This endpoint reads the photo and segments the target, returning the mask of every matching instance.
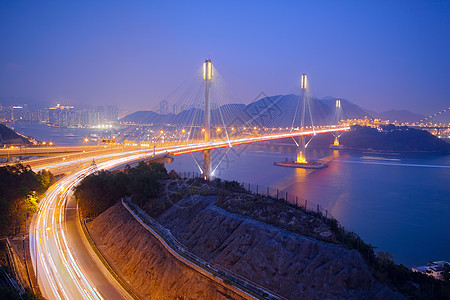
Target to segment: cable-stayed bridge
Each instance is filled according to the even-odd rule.
[[[112,141],[106,140],[98,146],[54,147],[29,147],[0,149],[0,157],[22,157],[41,157],[25,161],[31,166],[38,169],[51,165],[63,166],[69,165],[74,161],[85,161],[100,157],[116,157],[134,153],[142,153],[153,156],[163,153],[169,156],[201,151],[203,155],[201,171],[205,179],[211,179],[215,168],[211,163],[211,151],[217,148],[232,147],[238,145],[278,139],[293,138],[297,146],[297,163],[306,163],[305,151],[309,142],[315,135],[332,132],[338,140],[339,134],[350,127],[338,124],[343,114],[339,99],[336,103],[336,109],[332,123],[328,125],[315,126],[308,94],[309,81],[305,73],[300,77],[300,93],[289,112],[285,112],[291,119],[286,121],[289,126],[283,127],[273,127],[268,121],[273,113],[279,110],[275,101],[256,106],[245,116],[237,114],[232,106],[222,105],[223,99],[228,97],[222,89],[220,78],[210,59],[202,64],[201,76],[197,81],[197,87],[181,94],[177,104],[183,106],[192,105],[196,107],[188,117],[176,123],[168,124],[155,122],[152,127],[151,135],[139,128],[126,132]],[[216,108],[212,116],[212,107]],[[131,136],[135,139],[125,139]]]
[[[300,77],[300,93],[289,112],[282,112],[286,117],[286,126],[274,126],[270,122],[266,122],[277,109],[276,102],[265,102],[257,106],[245,117],[237,115],[229,106],[220,105],[221,109],[211,109],[225,97],[220,88],[220,77],[216,74],[211,60],[206,60],[202,66],[198,82],[200,86],[191,93],[180,93],[194,103],[199,103],[191,116],[182,122],[169,124],[155,122],[151,129],[152,135],[147,138],[148,132],[136,127],[114,141],[106,140],[97,146],[11,148],[0,150],[0,155],[4,157],[40,157],[25,161],[35,170],[47,168],[58,174],[68,174],[51,187],[40,203],[40,209],[29,226],[30,251],[38,284],[45,298],[52,299],[124,299],[130,298],[104,268],[90,253],[92,249],[81,240],[83,235],[77,214],[76,203],[70,195],[72,189],[83,178],[97,170],[93,165],[93,158],[99,169],[113,169],[143,159],[161,161],[171,160],[171,156],[194,152],[202,152],[202,162],[197,164],[201,170],[203,178],[208,180],[212,178],[217,167],[212,165],[211,152],[219,148],[230,148],[238,145],[278,139],[293,139],[297,145],[297,164],[307,164],[305,149],[316,134],[333,133],[338,141],[339,134],[350,128],[339,124],[342,114],[341,102],[337,101],[332,124],[318,126],[314,124],[308,92],[309,82],[305,73]],[[247,298],[259,298],[254,295],[263,295],[268,299],[281,299],[269,291],[255,286],[243,277],[232,281],[226,288],[233,288],[236,292],[245,294]],[[209,273],[209,269],[199,265],[200,272]]]

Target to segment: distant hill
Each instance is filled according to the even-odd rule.
[[[346,149],[361,150],[370,150],[384,152],[430,152],[446,154],[450,153],[450,144],[444,140],[439,138],[424,130],[410,128],[405,126],[401,126],[389,125],[381,126],[380,130],[374,128],[355,125],[349,131],[342,134],[340,138],[340,142]],[[327,147],[334,142],[334,135],[330,134],[321,134],[316,136],[311,142],[311,146],[322,147]]]
[[[407,110],[388,110],[390,111],[386,111],[379,113],[376,117],[383,120],[388,120],[392,122],[395,121],[402,123],[409,122],[417,122],[424,118],[426,116],[422,115],[413,113]]]
[[[229,126],[249,125],[253,126],[276,127],[300,126],[300,119],[302,108],[298,107],[298,95],[279,95],[262,98],[247,105],[241,104],[226,104],[217,109],[211,111],[211,124],[214,126],[225,124]],[[185,125],[203,125],[204,111],[195,107],[176,114],[167,114],[163,115],[152,111],[138,111],[122,118],[119,122],[126,123],[147,124],[151,125],[162,124]],[[314,125],[336,124],[336,98],[325,98],[323,99],[313,99],[310,101],[311,109],[311,114],[307,111],[305,117],[305,126],[311,126],[311,118]],[[370,115],[358,106],[345,99],[341,99],[342,113],[340,119],[355,118],[362,118]]]
[[[14,131],[2,124],[0,124],[0,146],[9,145],[7,144],[22,145],[27,145],[32,143],[26,138],[18,134]]]
[[[352,149],[369,149],[378,151],[399,152],[425,152],[450,153],[450,144],[438,138],[425,130],[415,129],[404,126],[396,126],[392,125],[382,126],[380,130],[368,127],[362,127],[357,125],[352,127],[352,130],[342,135],[341,142],[346,147]]]

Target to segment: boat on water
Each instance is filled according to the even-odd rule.
[[[63,135],[66,137],[76,137],[78,136],[72,133],[68,133]]]
[[[331,144],[330,147],[330,149],[337,150],[342,150],[346,148],[342,145],[337,145]]]

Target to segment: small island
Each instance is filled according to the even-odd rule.
[[[427,131],[418,129],[411,128],[406,126],[396,126],[391,124],[389,125],[383,125],[377,128],[357,125],[353,125],[350,131],[343,133],[339,140],[344,149],[351,150],[371,151],[375,152],[398,153],[423,153],[446,154],[450,154],[450,143],[438,138]],[[312,146],[327,147],[333,142],[334,136],[330,135],[323,135],[314,139],[311,143]]]

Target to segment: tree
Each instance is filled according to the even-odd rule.
[[[156,163],[151,163],[147,164],[141,161],[135,168],[126,168],[124,172],[112,173],[105,171],[97,172],[86,177],[81,182],[75,189],[75,196],[78,202],[80,208],[87,217],[95,217],[119,201],[123,196],[130,196],[138,205],[143,206],[147,204],[150,206],[159,204],[149,203],[150,200],[158,195],[160,191],[160,185],[158,181],[168,177],[167,171],[162,164]]]
[[[48,171],[42,171],[37,174],[28,166],[17,164],[18,165],[0,167],[0,236],[6,236],[11,230],[15,233],[17,233],[26,219],[27,215],[36,212],[38,205],[38,197],[55,181],[52,173]]]
[[[445,281],[450,282],[450,264],[447,264],[447,262],[444,266],[444,270],[443,274],[444,278]]]

